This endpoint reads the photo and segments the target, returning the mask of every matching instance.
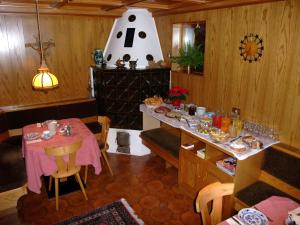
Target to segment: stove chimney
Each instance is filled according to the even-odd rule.
[[[115,67],[115,64],[118,59],[124,60],[125,65],[128,69],[129,65],[129,61],[137,61],[137,68],[145,68],[148,64],[149,61],[156,61],[163,60],[163,57],[155,23],[154,19],[149,11],[145,9],[139,9],[135,8],[133,9],[129,9],[123,13],[122,17],[115,20],[114,24],[107,43],[104,52],[104,58],[107,62],[107,67]]]

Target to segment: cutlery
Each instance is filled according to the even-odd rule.
[[[241,135],[231,140],[230,143],[235,141],[241,138],[242,136]]]
[[[242,224],[236,216],[233,216],[232,219],[237,223],[240,225],[242,225]]]
[[[185,119],[189,127],[191,127],[189,122],[188,119]]]

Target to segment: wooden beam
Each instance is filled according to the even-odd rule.
[[[124,2],[123,4],[119,6],[111,7],[101,8],[106,11],[110,11],[116,9],[128,6],[133,5],[137,3],[145,1],[146,0],[130,0],[126,1],[122,1]]]
[[[67,0],[58,0],[54,1],[54,2],[50,4],[50,7],[55,8],[60,8],[65,5],[70,1]]]
[[[39,10],[41,15],[68,15],[89,16],[100,16],[119,17],[125,11],[123,10],[115,10],[112,12],[108,12],[95,7],[95,8],[78,7],[74,7],[70,6],[67,5],[61,8],[55,10],[48,5],[40,5]],[[25,5],[27,6],[14,4],[13,6],[9,5],[0,5],[0,13],[9,14],[35,14],[36,12],[33,4],[29,5],[27,4]]]
[[[169,4],[157,3],[153,2],[149,3],[151,2],[140,2],[138,3],[132,5],[132,6],[141,8],[156,9],[164,9],[166,10],[170,8]]]
[[[180,2],[185,2],[196,3],[201,4],[211,2],[208,0],[180,0]]]
[[[116,1],[98,0],[72,0],[72,1],[68,3],[71,4],[75,4],[73,5],[77,4],[89,6],[89,5],[94,6],[121,6],[123,5],[121,1],[120,0]]]
[[[283,1],[285,0],[249,0],[245,1],[237,0],[220,0],[218,1],[208,2],[204,4],[196,4],[185,6],[186,4],[180,6],[179,4],[184,4],[182,3],[175,3],[178,5],[173,6],[172,9],[168,10],[159,10],[153,11],[153,15],[156,16],[161,16],[174,14],[178,14],[192,12],[207,10],[218,9],[223,8],[236,7],[245,5],[260,4],[270,2],[274,2]]]

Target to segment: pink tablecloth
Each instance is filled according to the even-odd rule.
[[[269,198],[260,202],[260,203],[256,204],[255,207],[257,209],[267,216],[267,217],[271,219],[273,221],[269,221],[269,225],[283,225],[285,224],[285,220],[288,216],[288,212],[300,206],[298,203],[288,198],[276,196],[273,196]],[[232,224],[229,222],[233,220],[229,219],[228,220],[221,222],[220,225],[225,225]]]
[[[43,140],[40,142],[32,143],[28,143],[23,137],[23,142],[22,149],[24,158],[25,157],[27,177],[28,181],[28,186],[29,190],[36,193],[40,193],[42,184],[41,181],[41,176],[43,175],[48,176],[54,173],[57,169],[56,164],[54,158],[49,156],[45,154],[44,149],[46,147],[57,147],[66,145],[70,144],[79,139],[83,139],[82,147],[78,150],[76,160],[77,165],[93,165],[95,169],[95,174],[100,174],[101,170],[100,155],[100,151],[95,137],[91,131],[78,119],[71,118],[73,119],[68,119],[60,120],[58,124],[62,125],[70,124],[72,127],[72,136],[63,136],[58,134],[49,140]],[[35,123],[24,127],[23,130],[23,135],[27,134],[31,132],[37,132],[41,133],[48,128],[38,128]]]
[[[276,196],[273,196],[261,202],[254,206],[258,209],[258,210],[262,212],[272,220],[272,221],[268,223],[271,225],[280,225],[285,224],[285,220],[288,216],[288,212],[300,206],[299,204],[292,200],[288,198]]]

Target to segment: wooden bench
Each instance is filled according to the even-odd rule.
[[[236,204],[235,209],[238,210],[242,208],[247,207],[254,205],[263,200],[273,195],[288,197],[300,203],[300,154],[299,150],[286,146],[282,144],[278,144],[271,147],[266,150],[261,166],[260,174],[258,176],[254,181],[242,189],[238,191],[235,195]]]
[[[141,132],[140,136],[142,140],[142,143],[149,148],[152,152],[156,154],[162,158],[168,163],[177,168],[179,167],[179,158],[180,140],[180,136],[177,135],[179,134],[176,130],[172,129],[166,125],[161,126],[163,127],[148,130],[144,131]]]

